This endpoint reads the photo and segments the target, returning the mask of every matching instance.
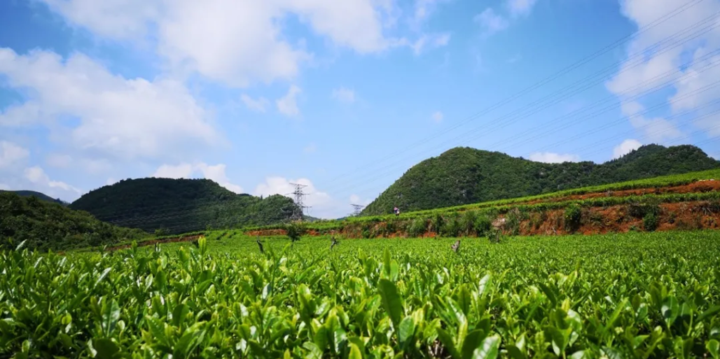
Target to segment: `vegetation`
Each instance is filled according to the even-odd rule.
[[[0,252],[0,357],[14,357],[181,358],[585,358],[717,358],[720,338],[720,291],[716,261],[720,253],[720,232],[650,233],[584,237],[507,238],[497,245],[485,240],[463,240],[457,254],[450,249],[455,239],[361,240],[346,240],[330,252],[328,237],[303,239],[291,246],[283,236],[266,240],[264,254],[260,254],[253,237],[232,237],[219,230],[198,241],[198,249],[190,243],[166,245],[159,250],[137,248],[112,254],[43,255],[23,250]]]
[[[55,199],[49,196],[39,192],[26,190],[8,191],[0,190],[0,193],[5,192],[15,193],[16,194],[23,197],[35,197],[41,200],[53,203],[57,203],[63,205],[67,205],[69,204],[59,199]]]
[[[534,162],[520,158],[514,158],[502,153],[485,151],[469,148],[454,148],[437,157],[426,160],[409,169],[406,173],[363,210],[362,215],[378,215],[390,213],[395,206],[401,207],[404,212],[453,206],[518,197],[537,195],[575,188],[613,183],[667,175],[720,168],[720,162],[709,157],[699,148],[688,145],[665,148],[657,145],[646,145],[618,159],[598,165],[590,162],[551,164]]]
[[[69,206],[74,209],[85,210],[101,220],[121,226],[140,228],[150,232],[160,229],[166,233],[174,234],[216,228],[230,228],[249,225],[263,225],[286,222],[297,208],[290,198],[277,195],[261,198],[245,194],[236,194],[207,179],[179,179],[145,178],[137,179],[123,180],[110,186],[106,186],[87,193]]]
[[[34,196],[23,197],[11,192],[1,192],[0,197],[0,248],[14,248],[18,243],[25,241],[26,247],[38,249],[42,251],[107,245],[134,239],[140,239],[148,235],[140,230],[117,227],[100,221],[85,212],[72,210],[62,205],[41,200]]]

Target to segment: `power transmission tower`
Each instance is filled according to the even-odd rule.
[[[364,206],[362,205],[356,204],[352,204],[352,205],[354,209],[353,216],[359,216],[360,213]]]
[[[303,221],[303,214],[304,210],[311,207],[304,206],[303,201],[303,197],[307,195],[303,192],[303,188],[307,186],[305,185],[294,183],[289,183],[295,187],[295,190],[291,193],[294,195],[295,199],[296,208],[292,216],[292,220],[296,220]]]

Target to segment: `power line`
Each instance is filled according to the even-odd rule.
[[[642,33],[646,32],[705,0],[694,0],[688,2],[657,18],[644,27],[633,33],[623,37],[587,56],[561,69],[555,73],[524,89],[486,108],[467,118],[463,121],[443,131],[433,134],[393,152],[394,154],[403,153],[414,147],[451,131],[473,121],[478,117],[499,108],[544,85],[604,54],[605,54]],[[376,164],[383,162],[395,156],[389,156],[384,158],[370,162],[350,172],[338,176],[331,180],[331,183],[341,178],[356,174],[358,170]]]
[[[592,75],[554,93],[545,97],[507,115],[497,118],[489,123],[493,125],[490,129],[483,125],[478,127],[474,130],[464,133],[440,144],[457,144],[458,139],[472,137],[476,133],[481,132],[484,136],[495,130],[507,127],[508,124],[516,122],[520,119],[525,118],[549,107],[548,105],[557,104],[568,97],[563,95],[576,95],[579,91],[589,89],[594,85],[605,80],[605,78]],[[693,30],[708,24],[710,25],[686,37],[665,45],[666,47],[657,50],[655,54],[659,54],[679,46],[719,26],[720,23],[710,22],[717,19],[717,13],[673,35]],[[344,185],[343,189],[352,185],[350,183],[365,181],[365,178],[372,177],[377,178],[377,171],[395,167],[414,157],[418,154],[435,151],[438,145],[421,151],[414,155],[404,157],[386,166],[378,168],[373,172],[358,176],[356,172],[353,179],[348,181],[338,181],[333,183]],[[619,73],[626,71],[642,64],[644,56],[638,56],[630,66],[625,66]],[[632,89],[644,87],[649,83],[657,82],[664,77],[661,75],[646,81]],[[610,72],[614,72],[619,62],[601,71],[600,75],[606,75]],[[546,103],[541,107],[533,109],[542,101],[556,97],[552,102]],[[588,110],[584,108],[563,116],[569,118],[573,115]],[[613,102],[617,100],[617,95],[609,95],[605,102]],[[332,184],[325,186],[325,190],[338,188]],[[599,81],[587,84],[587,80],[594,77]],[[665,72],[665,77],[671,76],[674,71]],[[666,39],[654,44],[656,45],[663,44]]]
[[[354,208],[353,215],[354,216],[359,216],[361,212],[364,207],[363,205],[356,204],[352,204],[350,205]]]
[[[295,203],[297,208],[295,210],[293,214],[293,220],[299,221],[303,221],[303,213],[305,209],[309,208],[308,206],[304,206],[303,199],[306,195],[303,191],[303,187],[304,188],[308,186],[306,185],[295,183],[289,183],[296,188],[292,193],[295,197]]]

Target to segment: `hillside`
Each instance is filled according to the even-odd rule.
[[[74,209],[85,210],[101,220],[121,226],[139,228],[149,231],[161,230],[167,233],[178,233],[217,228],[228,228],[247,225],[263,225],[281,222],[288,220],[296,207],[291,199],[277,195],[261,198],[245,194],[238,195],[208,179],[182,179],[144,178],[126,180],[94,190],[84,195],[69,206]]]
[[[0,192],[5,192],[14,193],[20,196],[25,197],[36,197],[41,200],[53,203],[57,203],[65,206],[69,204],[59,199],[55,199],[49,196],[39,192],[27,190],[10,191],[6,191],[0,190]]]
[[[667,148],[659,145],[646,145],[618,159],[601,164],[590,162],[552,164],[536,162],[499,153],[467,148],[454,148],[436,157],[425,160],[411,168],[399,179],[363,210],[362,215],[390,214],[394,206],[399,206],[402,211],[412,211],[534,195],[567,189],[620,182],[666,175],[720,168],[720,163],[706,155],[701,149],[690,145],[676,146]]]
[[[43,251],[48,249],[57,250],[111,244],[143,237],[148,234],[138,230],[118,227],[102,222],[85,212],[72,210],[62,205],[41,200],[34,196],[21,196],[12,192],[1,192],[0,197],[0,248],[13,248],[21,242],[26,240],[26,248],[36,248]]]

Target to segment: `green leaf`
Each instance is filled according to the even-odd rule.
[[[401,346],[405,346],[409,340],[413,337],[415,330],[415,324],[414,319],[410,316],[406,316],[402,321],[399,326],[398,334],[399,343],[400,341]]]
[[[469,359],[473,358],[474,351],[480,347],[487,335],[487,333],[482,330],[474,330],[467,335],[464,340],[462,346],[462,359]]]
[[[444,346],[451,355],[453,359],[463,359],[455,344],[451,335],[441,328],[438,328],[437,331],[439,340]]]
[[[173,315],[173,319],[172,321],[173,325],[177,327],[181,327],[182,324],[189,311],[189,310],[188,306],[183,303],[179,303],[173,310],[172,315]]]
[[[350,352],[348,358],[349,359],[362,359],[362,354],[358,346],[353,343],[351,343],[350,346]]]
[[[513,345],[507,347],[507,350],[509,354],[512,359],[527,359],[527,355],[522,352],[519,348]]]
[[[107,299],[103,304],[103,320],[102,324],[103,330],[105,337],[110,337],[113,332],[118,321],[120,316],[120,310],[118,304],[115,300],[110,300],[108,303]]]
[[[678,302],[674,296],[669,296],[665,298],[662,304],[661,311],[666,322],[668,326],[672,325],[675,321],[679,313],[680,309]]]
[[[473,353],[472,359],[493,359],[498,357],[499,351],[499,347],[501,342],[501,338],[497,335],[493,335],[484,339],[480,347],[476,349]]]
[[[720,344],[717,340],[713,339],[712,339],[708,341],[707,341],[705,346],[708,351],[712,356],[712,357],[716,359],[720,359]]]
[[[718,313],[720,312],[720,305],[716,305],[711,307],[700,315],[696,320],[697,322],[701,322],[707,318],[713,316]]]
[[[99,339],[94,339],[92,345],[96,352],[95,358],[104,359],[109,359],[119,357],[120,349],[111,339],[101,338],[97,338]]]
[[[489,274],[484,275],[479,282],[479,287],[478,294],[481,296],[485,295],[488,291],[491,281],[491,275]]]
[[[378,286],[382,299],[383,307],[387,312],[393,324],[394,328],[399,328],[403,310],[402,301],[398,292],[396,285],[392,282],[386,279],[380,279]]]

